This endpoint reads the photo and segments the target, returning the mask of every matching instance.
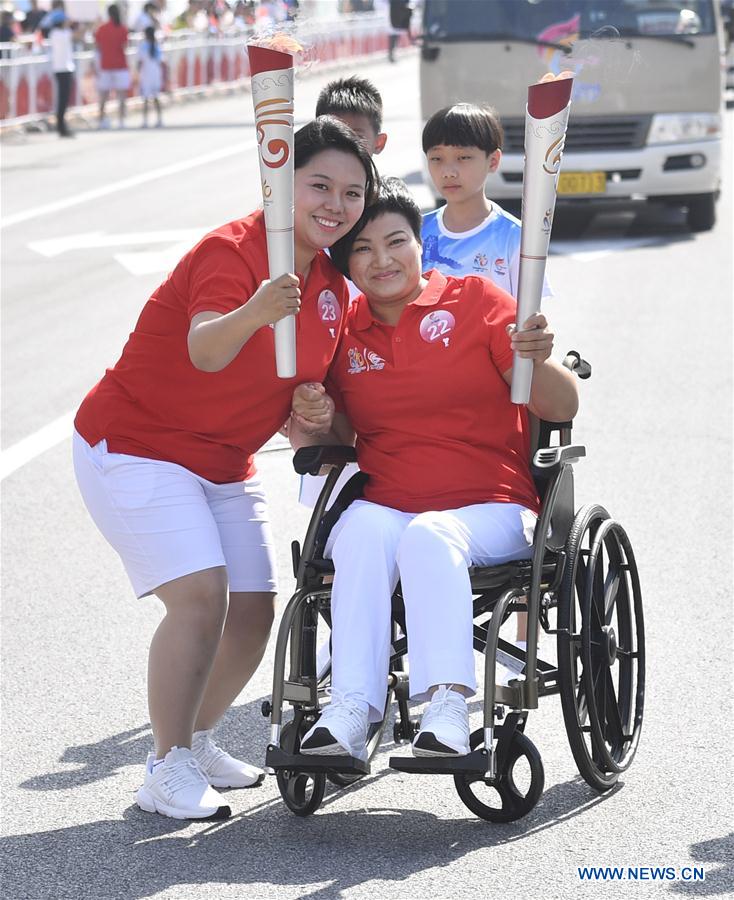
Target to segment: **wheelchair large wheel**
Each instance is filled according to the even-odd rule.
[[[296,816],[305,817],[316,811],[322,802],[325,792],[326,778],[323,773],[314,773],[292,772],[285,770],[279,770],[276,774],[276,779],[279,790],[286,805]],[[294,724],[290,722],[283,727],[281,735],[281,746],[291,753],[295,752],[295,743]]]
[[[633,551],[624,529],[599,505],[589,505],[578,513],[568,538],[566,568],[559,595],[558,616],[558,656],[560,693],[567,734],[580,774],[595,790],[604,791],[616,784],[620,773],[628,768],[635,754],[641,729],[644,701],[645,661],[644,630],[640,585]]]
[[[508,823],[521,818],[533,809],[542,794],[544,783],[544,770],[541,757],[536,747],[524,733],[515,729],[505,759],[500,760],[496,779],[491,782],[481,775],[454,775],[454,781],[456,789],[463,803],[479,818],[496,823]],[[483,728],[472,732],[470,740],[471,749],[476,750],[484,745]]]

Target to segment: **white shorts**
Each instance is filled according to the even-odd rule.
[[[129,90],[131,83],[130,73],[128,69],[122,69],[118,70],[99,70],[97,77],[97,91],[106,93],[112,91],[125,92]]]
[[[109,453],[104,439],[92,448],[75,430],[73,440],[74,469],[82,497],[93,520],[103,535],[120,556],[137,597],[153,593],[157,587],[179,577],[215,567],[226,566],[230,592],[276,592],[275,557],[265,496],[258,478],[227,484],[215,484],[177,464],[124,454]]]

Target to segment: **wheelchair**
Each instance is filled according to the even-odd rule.
[[[541,502],[531,558],[490,567],[471,567],[474,649],[484,656],[483,726],[472,733],[467,756],[422,758],[391,756],[388,766],[401,772],[452,776],[461,801],[478,817],[496,823],[512,822],[531,812],[544,790],[544,770],[540,753],[524,732],[530,710],[537,709],[540,697],[559,693],[568,742],[581,777],[600,793],[613,787],[634,758],[641,733],[645,682],[645,645],[641,589],[633,550],[624,528],[599,504],[589,504],[575,512],[573,465],[586,455],[585,448],[571,443],[572,423],[534,422],[532,472]],[[329,670],[316,662],[319,629],[330,628],[330,596],[334,567],[323,555],[328,534],[342,511],[360,495],[368,476],[358,472],[348,481],[327,513],[327,503],[344,465],[357,459],[353,447],[320,446],[301,448],[293,458],[298,474],[328,474],[312,516],[302,547],[294,540],[292,550],[296,589],[283,614],[276,642],[272,697],[263,703],[262,713],[272,721],[265,766],[274,774],[285,805],[297,816],[308,816],[321,805],[327,780],[344,788],[370,773],[370,761],[380,745],[393,702],[398,706],[392,737],[396,744],[411,742],[419,727],[409,708],[409,673],[404,666],[409,644],[399,583],[392,598],[392,646],[383,721],[369,726],[367,762],[352,757],[299,754],[300,739],[316,720],[329,688]],[[527,652],[500,637],[500,627],[515,613],[527,612]],[[556,663],[538,658],[539,629],[555,637]],[[591,367],[573,350],[563,363],[582,378],[589,378]],[[497,683],[497,662],[516,674],[506,683]],[[293,718],[283,725],[283,703],[293,706]]]

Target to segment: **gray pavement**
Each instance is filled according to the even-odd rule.
[[[601,501],[626,525],[636,549],[645,594],[649,691],[639,756],[616,790],[600,798],[579,778],[566,742],[558,699],[549,697],[529,719],[528,733],[543,754],[546,791],[532,814],[512,825],[494,826],[473,818],[447,780],[393,773],[385,765],[394,748],[386,739],[369,778],[349,790],[330,789],[318,814],[301,821],[284,808],[273,778],[257,790],[229,793],[234,818],[215,825],[180,823],[141,813],[133,803],[150,737],[145,698],[146,645],[162,614],[157,600],[135,601],[116,557],[93,527],[76,492],[65,433],[3,480],[2,729],[2,896],[12,900],[139,898],[347,898],[628,897],[656,893],[725,897],[734,893],[731,775],[731,308],[732,184],[728,166],[719,224],[711,234],[690,235],[680,214],[658,210],[600,215],[579,233],[572,215],[557,219],[551,275],[558,297],[549,311],[560,351],[576,346],[594,365],[574,434],[589,452],[577,469],[577,503]],[[249,95],[239,94],[171,107],[163,131],[84,132],[66,143],[49,134],[7,139],[2,143],[3,235],[3,448],[12,447],[68,413],[117,355],[144,301],[188,236],[249,211],[259,201]],[[416,57],[391,65],[377,63],[362,68],[384,93],[389,144],[379,162],[382,173],[407,176],[422,201]],[[304,532],[308,515],[295,504],[296,481],[287,451],[260,456],[278,543],[282,604],[292,589],[288,545]],[[221,726],[222,744],[254,761],[262,760],[269,731],[258,709],[269,691],[272,650]],[[581,883],[577,866],[703,866],[705,882]],[[298,118],[307,120],[324,79],[316,70],[298,84]],[[54,210],[43,207],[82,196],[83,201]],[[732,145],[732,112],[727,113],[728,160]],[[218,151],[220,159],[189,164]]]

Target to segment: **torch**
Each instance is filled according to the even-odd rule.
[[[294,121],[293,108],[294,86],[294,61],[292,53],[300,48],[296,42],[284,37],[275,38],[266,46],[250,44],[248,48],[265,221],[269,274],[271,280],[295,271],[294,224],[294,170],[293,149]],[[296,342],[295,315],[288,315],[274,324],[274,335],[277,375],[282,378],[293,378],[296,373]]]
[[[516,328],[521,331],[526,320],[540,309],[546,263],[556,199],[557,184],[569,115],[573,73],[564,71],[556,79],[550,72],[541,82],[528,87],[525,139],[525,163],[523,179],[522,222]],[[528,404],[530,396],[534,360],[519,357],[516,351],[514,357],[511,390],[511,401],[516,404]]]

